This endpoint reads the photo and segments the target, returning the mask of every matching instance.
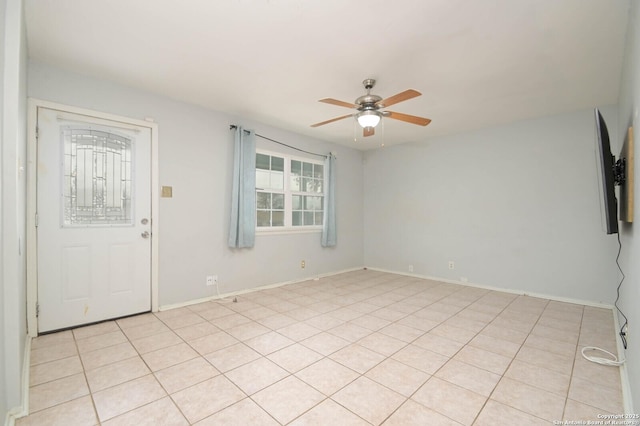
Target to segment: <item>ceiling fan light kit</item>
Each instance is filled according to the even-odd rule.
[[[379,112],[375,110],[366,110],[357,114],[356,117],[359,124],[362,128],[371,127],[376,127],[379,123],[381,119],[381,116]]]
[[[393,119],[423,126],[429,125],[431,119],[388,111],[379,111],[381,109],[395,104],[421,95],[421,93],[413,89],[409,89],[387,98],[383,98],[379,96],[370,94],[370,90],[375,86],[375,79],[364,79],[363,84],[368,94],[358,97],[354,103],[350,103],[330,98],[326,98],[318,101],[344,107],[358,109],[357,113],[346,115],[321,122],[311,125],[311,127],[316,127],[338,121],[348,117],[355,117],[359,124],[363,129],[363,137],[371,136],[375,134],[375,128],[380,122],[383,117],[388,117]]]

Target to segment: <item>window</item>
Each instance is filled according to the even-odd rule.
[[[257,225],[258,229],[273,229],[292,228],[299,229],[322,226],[323,218],[323,203],[324,167],[322,163],[306,159],[301,159],[289,157],[279,154],[272,154],[265,152],[257,152],[256,157],[256,189]]]
[[[256,156],[256,184],[257,192],[256,197],[257,215],[257,227],[272,227],[285,225],[284,216],[284,209],[285,205],[284,196],[284,158],[257,153]]]

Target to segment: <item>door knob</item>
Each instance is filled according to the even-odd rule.
[[[150,235],[148,231],[145,231],[141,233],[141,236],[146,239],[149,238]]]

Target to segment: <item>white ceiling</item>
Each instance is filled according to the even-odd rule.
[[[30,58],[85,74],[111,80],[309,136],[362,149],[407,142],[420,142],[432,137],[617,102],[630,0],[181,0],[25,0],[27,31]],[[313,129],[311,124],[349,113],[347,108],[320,103],[318,99],[329,97],[351,102],[366,92],[361,83],[364,78],[375,78],[378,82],[372,93],[387,97],[412,87],[424,95],[393,106],[389,110],[432,118],[432,124],[422,127],[385,118],[375,137],[363,139],[350,118]]]

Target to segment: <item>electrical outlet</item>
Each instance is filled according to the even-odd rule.
[[[306,264],[305,260],[302,260],[300,264],[301,269],[305,269],[306,265]]]
[[[210,275],[206,277],[206,284],[207,286],[211,286],[214,285],[214,276]]]
[[[468,282],[468,278],[463,276],[464,277],[460,277],[460,281],[464,283],[467,283]]]
[[[408,271],[411,272],[415,271],[414,270],[414,269],[413,265],[409,265],[408,267]]]
[[[454,261],[449,261],[448,264],[448,268],[451,270],[455,269],[455,265]]]

